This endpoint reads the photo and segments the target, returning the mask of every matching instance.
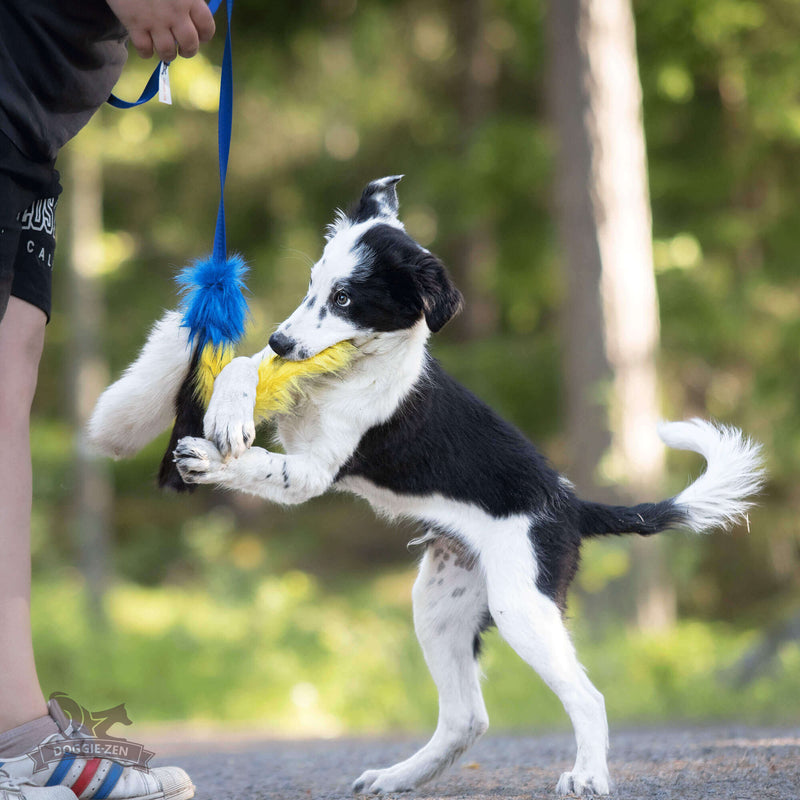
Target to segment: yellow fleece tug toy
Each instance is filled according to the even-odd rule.
[[[345,341],[329,347],[313,357],[298,361],[290,361],[273,354],[259,364],[258,373],[259,377],[254,414],[255,422],[265,421],[274,415],[290,411],[297,398],[302,395],[304,382],[309,378],[328,373],[340,372],[349,366],[356,351],[353,345]],[[208,344],[202,353],[197,372],[196,385],[198,397],[204,408],[208,407],[216,377],[234,356],[233,347],[216,348]]]

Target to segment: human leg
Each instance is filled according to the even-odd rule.
[[[49,275],[30,272],[24,280],[17,270],[6,314],[0,322],[0,800],[64,800],[63,787],[71,787],[71,796],[89,800],[96,797],[111,800],[190,800],[195,789],[185,772],[178,767],[160,767],[146,770],[106,758],[83,757],[65,749],[65,743],[76,736],[57,704],[46,705],[37,678],[33,653],[30,608],[31,573],[30,554],[30,532],[32,501],[32,480],[30,440],[30,411],[35,390],[47,316],[44,310],[20,298],[17,293],[33,297],[49,309]],[[62,749],[65,755],[38,771],[32,755],[43,742]],[[30,254],[27,242],[32,240],[24,237],[23,249]],[[33,784],[49,787],[37,792]],[[39,261],[38,248],[32,248]]]
[[[0,132],[0,800],[65,800],[69,798],[119,800],[189,800],[195,792],[187,773],[175,766],[144,769],[122,761],[77,755],[63,749],[67,740],[77,735],[56,703],[45,704],[34,664],[30,615],[30,529],[32,502],[31,452],[29,439],[31,406],[36,384],[46,322],[50,312],[50,297],[55,237],[55,206],[60,187],[54,165],[29,163]],[[65,754],[58,760],[50,761],[43,770],[33,757],[44,742]]]
[[[55,246],[55,207],[60,188],[57,172],[51,162],[35,163],[25,158],[4,135],[0,134],[0,733],[48,714],[34,666],[30,618],[30,531],[32,496],[30,437],[30,415],[50,305],[52,262]]]
[[[10,298],[5,315],[0,322],[0,554],[0,649],[0,732],[45,715],[47,709],[38,681],[33,656],[30,617],[30,532],[32,485],[30,445],[30,411],[37,380],[38,367],[43,345],[46,317],[43,311],[15,297]]]

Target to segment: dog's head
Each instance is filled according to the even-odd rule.
[[[460,309],[463,298],[450,279],[442,262],[411,238],[398,218],[397,184],[402,176],[391,176],[371,182],[364,190],[359,202],[348,212],[338,212],[334,223],[328,227],[323,255],[312,269],[308,293],[294,313],[278,327],[268,343],[276,353],[290,360],[310,358],[330,346],[346,340],[359,346],[388,333],[411,329],[424,319],[430,331],[437,332]]]

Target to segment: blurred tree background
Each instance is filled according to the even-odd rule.
[[[291,510],[204,489],[186,498],[159,494],[153,482],[164,439],[128,463],[96,463],[80,447],[79,423],[104,385],[132,360],[153,321],[177,300],[172,276],[186,261],[210,251],[218,196],[216,110],[222,35],[198,56],[171,67],[173,107],[151,104],[135,111],[104,108],[61,158],[64,181],[54,309],[35,407],[34,612],[37,654],[44,689],[68,691],[89,707],[127,700],[132,718],[246,720],[296,732],[322,733],[428,725],[437,718],[434,691],[415,643],[409,611],[414,556],[405,549],[414,528],[384,525],[362,503],[335,494]],[[796,265],[800,241],[800,7],[795,0],[636,0],[633,4],[652,210],[652,258],[660,307],[659,408],[664,418],[708,417],[739,426],[766,446],[770,483],[747,528],[711,536],[663,535],[661,577],[677,599],[676,625],[657,633],[637,626],[632,540],[590,543],[571,603],[577,646],[614,719],[736,718],[796,721],[800,716],[800,645],[789,639],[741,685],[736,665],[771,631],[780,633],[800,609],[800,489],[795,485],[800,461],[800,273]],[[237,0],[234,17],[235,119],[227,192],[228,242],[251,263],[252,353],[302,297],[328,221],[373,178],[402,172],[401,215],[410,233],[444,258],[467,297],[466,312],[433,341],[433,351],[458,378],[528,434],[561,470],[583,469],[567,439],[565,343],[575,319],[557,227],[556,161],[560,143],[548,103],[563,77],[549,59],[545,0],[323,0],[269,4]],[[489,713],[499,725],[564,724],[566,717],[541,683],[495,636],[484,659]],[[663,492],[677,492],[703,465],[696,457],[669,453]],[[619,465],[600,458],[583,492],[603,496],[620,473]],[[152,67],[132,56],[116,94],[136,97]],[[608,388],[602,380],[586,389],[609,417]]]

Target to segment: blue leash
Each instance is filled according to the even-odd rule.
[[[227,30],[223,57],[218,115],[219,162],[220,174],[220,201],[214,241],[213,255],[215,260],[220,261],[225,260],[227,254],[224,203],[224,191],[230,146],[232,123],[232,62],[231,23],[233,0],[225,0],[227,15]],[[115,107],[121,109],[130,109],[141,105],[152,99],[158,93],[160,72],[168,66],[167,62],[160,61],[153,72],[139,98],[135,101],[126,101],[119,98],[112,93],[106,102]],[[208,6],[212,14],[216,13],[223,0],[209,0]]]
[[[220,185],[220,201],[214,241],[213,258],[218,261],[224,261],[227,255],[224,204],[224,192],[230,147],[232,127],[232,103],[233,89],[232,68],[231,23],[233,0],[226,0],[227,28],[220,84],[220,95],[218,113],[218,138]],[[210,0],[209,6],[213,15],[222,0]]]
[[[126,101],[119,98],[112,93],[106,101],[111,105],[120,109],[129,109],[143,104],[151,99],[157,94],[159,87],[159,76],[162,68],[168,66],[165,62],[160,61],[147,83],[138,100],[134,101]]]

